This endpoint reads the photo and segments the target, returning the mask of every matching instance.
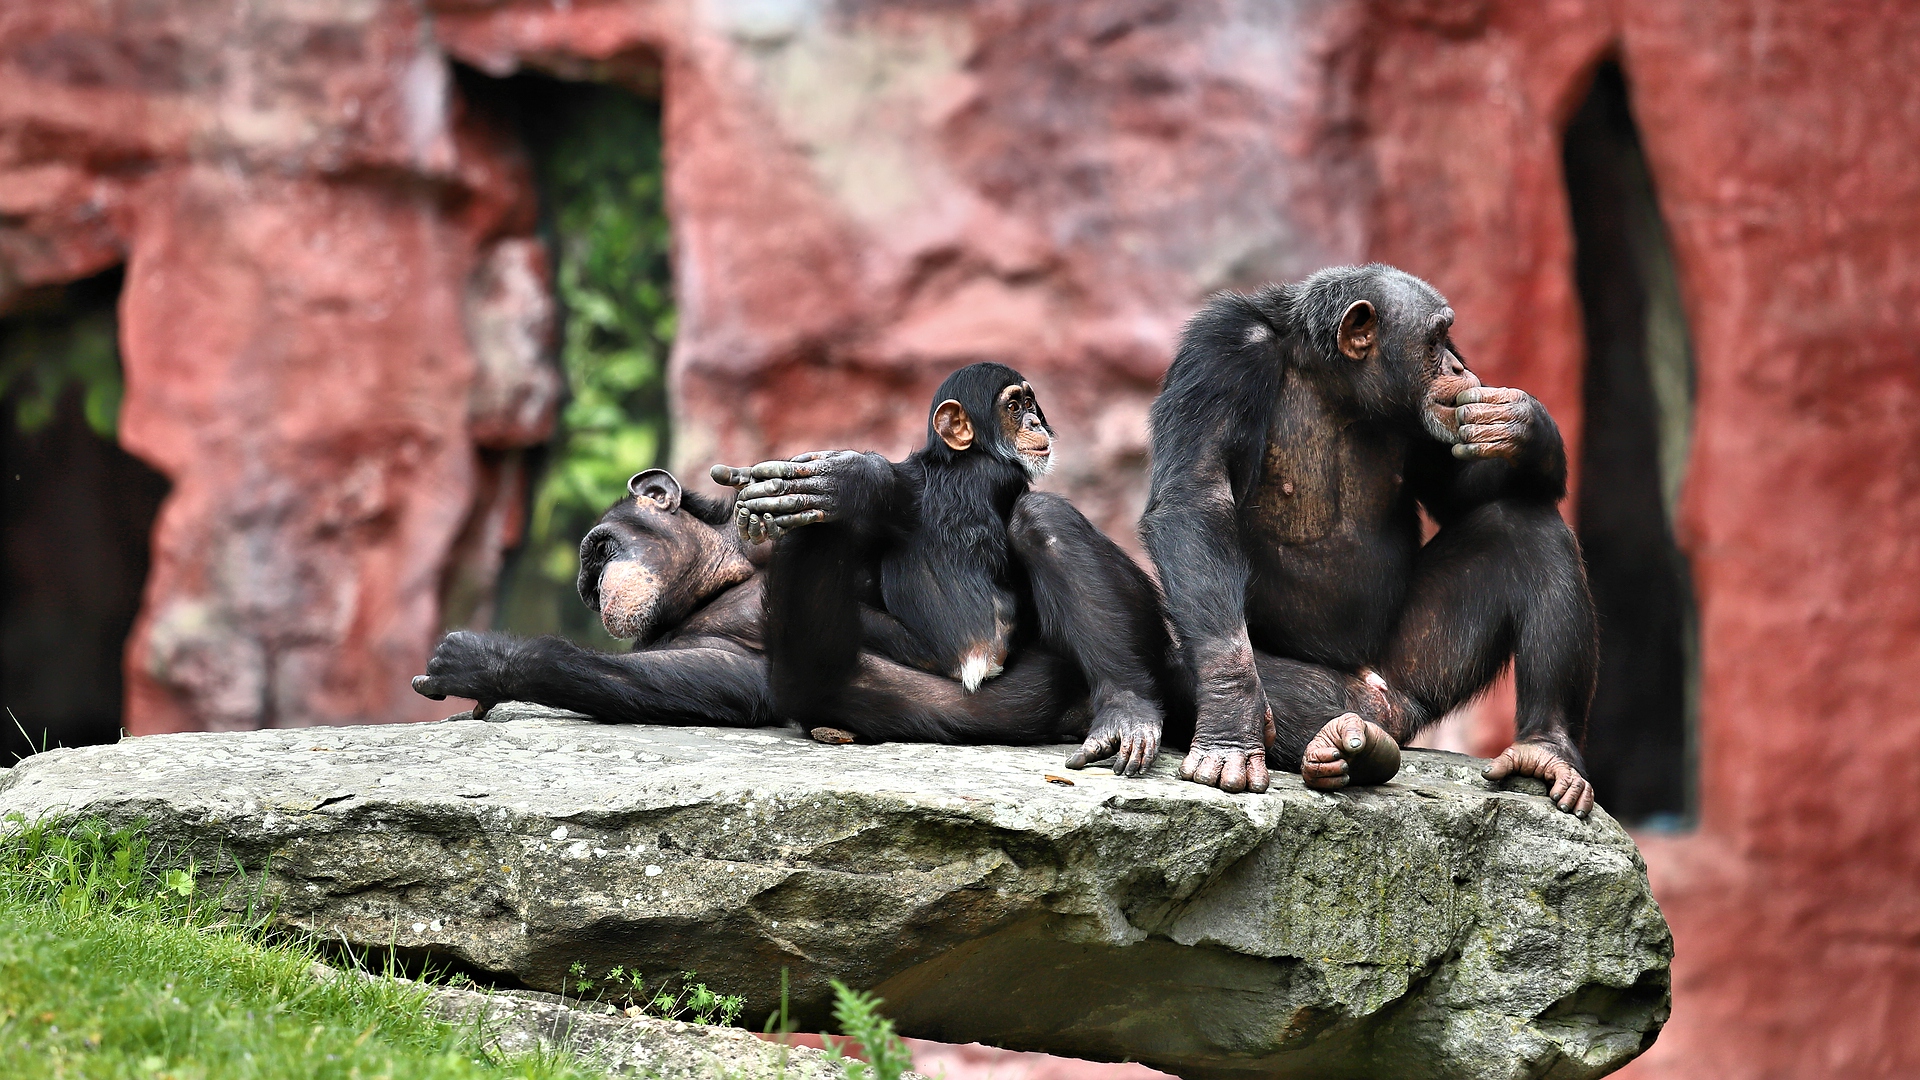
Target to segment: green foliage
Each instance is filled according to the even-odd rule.
[[[666,980],[649,995],[643,973],[615,966],[600,980],[589,978],[584,964],[576,961],[569,967],[569,979],[576,994],[639,1009],[643,1014],[671,1020],[683,1020],[705,1025],[735,1026],[744,1007],[744,997],[717,994],[703,983],[696,982],[696,971],[680,972],[677,988]]]
[[[626,477],[659,461],[664,447],[664,372],[675,328],[669,259],[670,239],[664,205],[658,106],[609,87],[579,87],[553,97],[559,107],[544,111],[532,132],[537,171],[556,250],[556,286],[564,323],[561,358],[571,396],[562,414],[559,439],[534,503],[530,540],[540,548],[536,562],[555,583],[572,583],[579,539],[609,504],[624,493]]]
[[[892,1021],[881,1015],[878,1009],[884,1002],[870,993],[854,990],[835,979],[832,983],[836,997],[834,1014],[843,1034],[859,1044],[866,1052],[867,1062],[847,1059],[844,1066],[849,1080],[897,1080],[912,1067],[911,1054],[896,1035]],[[844,1056],[844,1044],[826,1040],[831,1054],[836,1057]]]
[[[19,431],[32,435],[52,422],[61,399],[71,388],[79,391],[84,416],[90,428],[103,438],[112,439],[116,432],[117,415],[124,390],[117,348],[117,323],[112,303],[83,303],[74,298],[8,319],[0,334],[0,397],[13,396],[13,421]]]
[[[483,1050],[476,1031],[440,1023],[426,1015],[424,987],[388,979],[315,979],[310,968],[318,955],[306,944],[268,944],[252,914],[233,920],[217,896],[198,886],[194,869],[158,869],[141,830],[108,830],[95,823],[27,824],[15,816],[0,834],[0,1077],[138,1077],[142,1080],[307,1080],[476,1080],[499,1077],[553,1080],[591,1075],[570,1061],[541,1056],[498,1061]]]

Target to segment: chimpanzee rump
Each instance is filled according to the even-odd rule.
[[[716,465],[714,479],[739,486],[744,530],[779,537],[769,569],[767,650],[778,711],[806,722],[837,723],[863,647],[888,658],[955,678],[970,692],[993,682],[1007,656],[1038,651],[1067,660],[1089,685],[1094,716],[1084,745],[1069,766],[1116,755],[1115,772],[1136,776],[1153,760],[1163,736],[1163,703],[1173,706],[1172,741],[1184,741],[1189,713],[1183,701],[1163,702],[1163,686],[1183,684],[1170,677],[1171,646],[1156,588],[1142,570],[1063,499],[1029,491],[1030,481],[1050,466],[1053,437],[1029,383],[1011,367],[983,362],[962,368],[941,384],[930,407],[926,445],[897,464],[877,454],[837,451],[736,469]],[[1009,721],[982,728],[921,727],[908,737],[932,741],[1040,742],[1060,737],[1058,727],[1023,728]]]
[[[1547,779],[1561,808],[1585,815],[1593,803],[1577,750],[1596,673],[1596,626],[1577,544],[1554,507],[1566,491],[1567,461],[1558,429],[1542,405],[1519,390],[1485,387],[1460,361],[1449,337],[1454,312],[1428,284],[1388,266],[1327,269],[1298,284],[1218,297],[1192,319],[1150,415],[1154,472],[1141,533],[1157,565],[1197,697],[1197,729],[1181,775],[1228,790],[1265,790],[1268,766],[1300,770],[1311,787],[1383,781],[1398,767],[1398,743],[1483,691],[1511,657],[1517,673],[1519,741],[1491,766],[1490,777],[1516,772]],[[1424,507],[1441,528],[1423,547],[1418,512]]]

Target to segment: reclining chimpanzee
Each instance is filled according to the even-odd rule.
[[[1567,461],[1558,429],[1541,404],[1518,390],[1484,387],[1457,356],[1449,336],[1455,313],[1428,284],[1387,266],[1323,270],[1300,284],[1218,297],[1191,321],[1151,414],[1153,475],[1142,535],[1157,565],[1198,698],[1198,725],[1181,775],[1229,791],[1266,789],[1268,766],[1301,770],[1310,787],[1382,782],[1398,768],[1398,743],[1484,690],[1512,657],[1516,670],[1519,741],[1488,768],[1490,778],[1519,773],[1545,779],[1561,809],[1585,815],[1594,803],[1578,751],[1596,674],[1596,625],[1577,543],[1555,508],[1566,489]],[[1441,526],[1423,547],[1420,536],[1421,507]]]
[[[871,740],[1036,743],[1086,738],[1070,765],[1115,756],[1114,771],[1136,776],[1154,759],[1161,737],[1160,684],[1168,673],[1170,646],[1157,594],[1147,576],[1062,499],[1001,485],[970,483],[981,457],[1014,437],[994,412],[1016,388],[1015,426],[1046,428],[1030,388],[1011,369],[978,364],[949,378],[931,411],[929,448],[899,466],[851,451],[715,472],[740,484],[762,483],[736,515],[733,505],[687,492],[663,469],[643,472],[582,542],[579,592],[614,636],[635,639],[634,652],[608,655],[561,640],[465,632],[449,634],[413,687],[425,696],[475,698],[479,716],[497,701],[520,700],[575,710],[605,721],[758,726],[792,718],[832,725]],[[835,481],[872,459],[948,489],[924,501],[910,479],[881,509],[880,532],[920,542],[879,567],[872,532],[832,575],[813,575],[817,554],[852,527],[832,505]],[[763,575],[750,558],[742,535],[767,536],[816,523],[776,545],[775,594],[797,603],[783,637],[838,665],[783,709],[771,687],[763,651]],[[976,613],[952,604],[953,585],[969,575],[987,582],[987,651],[961,658],[942,644],[979,638]],[[1179,742],[1190,728],[1190,705],[1168,734]],[[916,530],[922,505],[947,516]],[[962,519],[971,527],[964,538],[943,526]],[[1028,434],[1029,454],[1052,447]],[[966,451],[976,434],[984,449]]]

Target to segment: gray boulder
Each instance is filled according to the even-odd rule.
[[[1149,1064],[1188,1077],[1593,1077],[1611,1072],[1649,1046],[1668,1015],[1671,938],[1630,837],[1601,810],[1584,822],[1554,809],[1530,780],[1501,791],[1480,778],[1476,759],[1412,750],[1394,784],[1339,794],[1312,793],[1286,774],[1264,795],[1230,795],[1177,780],[1168,754],[1141,780],[1062,769],[1066,747],[825,746],[783,730],[603,726],[531,706],[501,706],[494,722],[167,735],[36,755],[0,777],[0,814],[76,813],[147,824],[159,845],[210,874],[250,873],[284,924],[364,947],[394,946],[512,984],[559,991],[575,962],[597,977],[616,965],[657,977],[690,970],[715,990],[745,995],[752,1027],[776,1005],[782,968],[790,971],[792,1010],[803,1031],[830,1027],[831,978],[879,992],[905,1035]]]

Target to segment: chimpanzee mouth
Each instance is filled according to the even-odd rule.
[[[653,635],[658,619],[664,588],[660,575],[651,568],[634,561],[610,562],[602,572],[599,584],[602,624],[611,636],[646,643]]]
[[[1054,462],[1051,445],[1035,450],[1019,449],[1020,462],[1030,478],[1035,479],[1049,474],[1054,466]]]

